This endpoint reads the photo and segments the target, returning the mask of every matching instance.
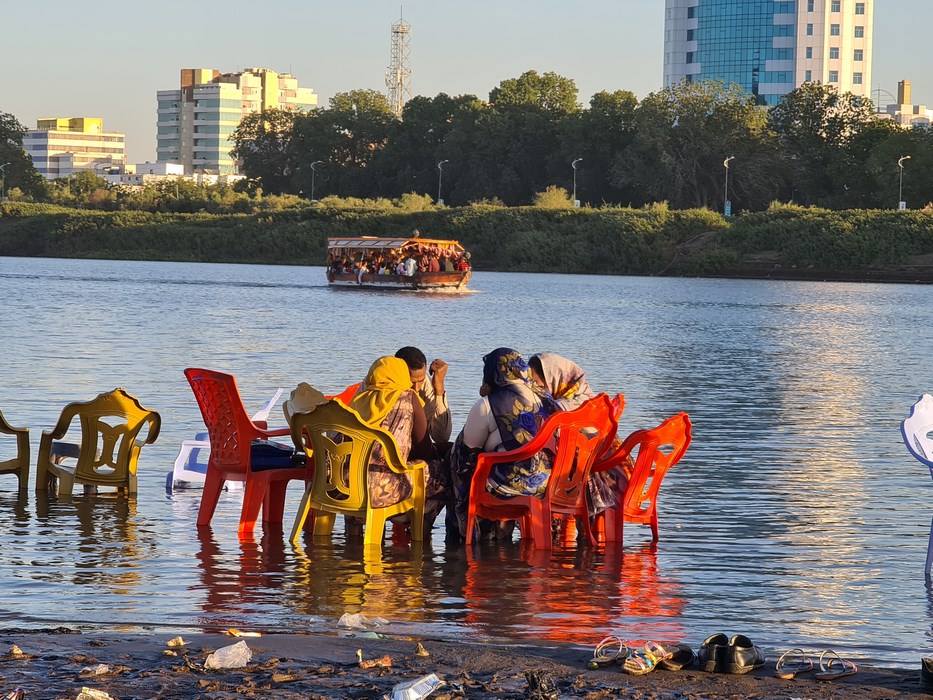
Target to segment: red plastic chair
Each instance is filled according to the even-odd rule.
[[[602,471],[622,464],[637,449],[634,468],[624,493],[620,495],[620,507],[602,512],[596,519],[596,528],[607,542],[617,541],[622,543],[624,521],[649,524],[652,531],[652,542],[658,542],[657,498],[661,484],[668,470],[680,461],[691,442],[691,424],[688,414],[682,412],[666,420],[657,427],[649,430],[635,430],[612,454],[594,464],[593,471]]]
[[[261,508],[264,523],[282,524],[286,489],[288,480],[304,480],[308,478],[308,468],[304,466],[285,466],[261,468],[253,463],[253,441],[291,434],[289,428],[270,430],[251,421],[242,403],[235,379],[232,375],[206,369],[188,368],[184,372],[196,398],[209,434],[211,449],[197,521],[198,526],[209,525],[226,480],[246,482],[238,532],[244,534],[252,533]]]
[[[467,545],[472,544],[476,516],[494,520],[520,520],[522,538],[530,537],[536,549],[550,549],[552,545],[552,515],[581,517],[586,524],[588,537],[593,541],[593,535],[589,531],[586,501],[586,484],[592,465],[615,435],[617,426],[612,405],[607,395],[601,394],[572,411],[555,413],[549,418],[531,441],[512,451],[480,453],[471,483],[467,527]],[[520,496],[505,499],[494,496],[485,489],[492,466],[497,464],[514,462],[530,458],[555,439],[557,446],[544,498]]]
[[[357,393],[362,382],[358,382],[348,386],[337,395],[327,397],[330,399],[335,399],[348,406],[350,402]]]

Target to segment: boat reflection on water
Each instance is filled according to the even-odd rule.
[[[659,571],[655,547],[630,548],[623,553],[616,547],[604,552],[587,547],[538,551],[515,542],[515,545],[484,545],[466,552],[469,564],[464,591],[467,609],[466,622],[492,637],[527,638],[590,646],[611,633],[631,641],[648,639],[674,641],[682,639],[683,629],[679,621],[685,605],[678,582]]]

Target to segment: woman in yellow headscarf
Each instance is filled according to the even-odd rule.
[[[406,462],[410,459],[424,459],[429,465],[426,493],[425,517],[429,525],[445,502],[443,496],[446,489],[445,472],[441,467],[430,439],[427,422],[421,400],[413,389],[408,366],[404,360],[390,355],[378,359],[371,365],[362,389],[348,404],[370,425],[381,427],[392,434],[398,446],[401,458]],[[377,508],[395,504],[411,495],[411,477],[407,474],[398,474],[387,467],[381,447],[377,445],[373,451],[369,472],[369,493],[371,504]]]

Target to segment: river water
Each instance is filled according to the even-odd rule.
[[[4,362],[0,367],[0,409],[11,424],[30,427],[33,462],[42,429],[52,429],[64,404],[122,386],[163,416],[161,437],[141,452],[138,500],[104,494],[51,503],[17,493],[13,477],[0,477],[0,628],[44,628],[61,625],[134,631],[239,628],[273,631],[332,631],[344,611],[387,618],[391,634],[590,645],[610,633],[633,639],[682,640],[696,646],[710,633],[746,634],[770,653],[791,647],[834,648],[855,659],[911,666],[933,646],[933,594],[924,582],[923,567],[933,506],[927,469],[907,455],[897,426],[919,394],[933,389],[928,329],[933,325],[933,286],[475,273],[470,295],[385,293],[327,289],[322,268],[0,258]],[[304,540],[293,548],[279,531],[240,541],[236,531],[242,491],[223,494],[211,529],[195,528],[199,491],[165,493],[164,483],[181,441],[204,429],[182,370],[193,365],[235,373],[248,409],[257,408],[280,386],[289,390],[303,380],[330,394],[363,377],[372,359],[409,343],[449,362],[448,394],[457,432],[478,391],[482,355],[498,346],[563,353],[584,367],[593,388],[627,396],[619,433],[652,426],[679,410],[690,413],[694,440],[683,461],[669,473],[660,492],[660,543],[652,549],[648,527],[627,525],[624,551],[572,547],[534,556],[518,544],[446,547],[441,526],[423,547],[387,540],[382,557],[367,555],[337,529],[330,544]],[[301,492],[293,481],[286,506],[286,535]],[[13,446],[0,440],[0,459]],[[271,422],[284,423],[277,407]]]

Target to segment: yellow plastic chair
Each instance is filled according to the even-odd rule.
[[[331,535],[337,514],[365,519],[364,545],[381,547],[386,519],[410,512],[412,541],[423,540],[426,464],[422,461],[403,462],[394,438],[387,430],[367,425],[357,412],[336,400],[330,400],[307,412],[298,412],[291,416],[291,433],[295,445],[303,448],[310,463],[313,458],[313,476],[304,493],[291,535],[291,542],[297,541],[310,510],[314,510],[314,536]],[[377,444],[381,445],[388,468],[399,474],[410,473],[412,478],[412,493],[410,497],[396,504],[382,508],[372,508],[369,503],[368,472],[372,451]]]
[[[15,436],[17,449],[15,458],[0,461],[0,474],[12,473],[17,475],[20,491],[26,490],[28,486],[28,477],[30,457],[30,447],[28,433],[28,428],[16,428],[9,425],[0,411],[0,433]]]
[[[158,413],[142,407],[138,400],[121,388],[101,394],[91,401],[71,403],[64,408],[57,424],[51,432],[43,430],[38,454],[36,492],[49,489],[50,481],[58,480],[58,496],[71,496],[75,483],[97,486],[113,486],[135,496],[137,489],[137,465],[142,445],[154,443],[160,431],[161,419]],[[78,444],[60,441],[67,433],[76,416],[80,422],[81,438]],[[141,440],[137,437],[144,426],[149,426],[145,439]],[[75,462],[64,463],[72,458]]]

